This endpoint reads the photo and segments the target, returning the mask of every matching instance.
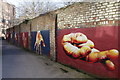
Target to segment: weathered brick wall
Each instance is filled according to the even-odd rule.
[[[28,48],[30,51],[31,47],[31,41],[30,43],[31,39],[30,41],[31,37],[31,34],[30,36],[31,28],[30,30],[31,25],[30,27],[31,23],[31,21],[28,20],[24,21],[24,22],[20,24],[20,33],[23,32],[28,32],[28,45],[29,43]]]
[[[24,22],[20,25],[21,31],[22,32],[29,32],[30,30],[30,23],[28,22],[29,23],[25,22]]]
[[[13,33],[14,30],[13,27],[8,30],[10,31],[8,32]]]
[[[7,30],[6,28],[6,33],[9,33],[10,32],[10,28],[8,28]]]
[[[53,13],[51,13],[47,15],[49,17],[46,17],[45,23],[46,21],[46,26],[49,28],[50,32],[50,51],[51,59],[54,60],[56,59],[56,48],[55,43],[56,45],[55,41],[56,43],[55,36],[56,36],[55,31],[56,28],[54,27],[56,27],[55,24],[56,15]]]
[[[29,22],[24,22],[19,25],[19,31],[22,32],[28,32],[29,40],[28,38],[29,48],[30,50],[31,38],[30,32],[34,31],[45,30],[50,30],[50,54],[52,59],[55,60],[56,58],[56,31],[57,29],[74,28],[90,27],[107,26],[119,25],[120,23],[120,19],[119,21],[120,15],[120,9],[119,11],[120,6],[120,2],[80,2],[57,10],[44,14],[41,15],[35,18],[28,21]],[[10,28],[10,32],[12,31]],[[17,29],[14,30],[17,31]],[[57,20],[56,18],[57,15]]]
[[[28,30],[27,29],[28,35],[28,49],[31,50],[31,22],[30,20],[27,24],[27,26],[26,26]]]
[[[44,30],[50,30],[50,51],[51,59],[53,59],[54,60],[56,56],[55,51],[55,14],[51,12],[50,13],[44,14],[39,16],[35,18],[30,20],[27,22],[24,21],[24,22],[20,24],[20,32],[28,32],[28,39],[29,49],[31,49],[31,45],[30,47],[31,43],[31,36],[30,32],[34,31],[38,31],[41,30],[39,31]]]
[[[76,3],[72,5],[62,9],[60,9],[60,12],[58,9],[58,28],[60,29],[69,28],[73,28],[88,27],[92,27],[107,25],[118,25],[118,24],[120,21],[117,20],[120,19],[120,9],[119,11],[120,6],[120,2],[90,2],[92,3],[88,2],[79,2],[81,3]]]
[[[20,32],[19,25],[15,25],[17,26],[14,26],[14,29],[15,33],[19,33]]]
[[[37,17],[31,20],[32,26],[31,30],[34,31],[45,30],[49,30],[50,28],[51,27],[52,27],[50,23],[50,16],[49,18],[50,14],[49,12],[48,14],[44,14]]]
[[[33,19],[32,19],[31,24],[32,28],[31,26],[31,31],[34,31],[45,30],[44,27],[45,23],[44,25],[44,18],[40,16],[41,17],[37,17]],[[42,20],[42,18],[43,18],[43,19]]]
[[[50,30],[50,51],[51,59],[53,59],[54,60],[56,56],[55,51],[55,14],[51,12],[43,15],[39,15],[41,16],[35,18],[31,20],[31,31],[35,31],[44,30]]]

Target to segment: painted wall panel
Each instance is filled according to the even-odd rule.
[[[34,46],[36,39],[36,33],[38,32],[33,31],[35,32],[31,32],[31,50],[34,51],[36,50]]]
[[[113,70],[109,70],[106,66],[106,65],[100,62],[96,62],[92,63],[85,60],[83,60],[79,58],[76,59],[72,58],[66,54],[65,48],[64,50],[62,43],[63,37],[65,35],[67,35],[71,33],[76,33],[80,32],[86,35],[88,39],[94,42],[95,48],[99,50],[99,51],[103,51],[112,49],[116,49],[120,51],[120,49],[118,47],[118,27],[116,26],[109,27],[111,26],[108,27],[102,27],[86,28],[82,28],[70,29],[66,29],[58,30],[57,41],[57,61],[63,64],[65,64],[73,67],[88,73],[94,75],[99,76],[97,77],[102,77],[117,78],[118,76],[118,72],[119,66],[118,61],[119,63],[118,59],[119,57],[115,59],[110,59],[114,64],[115,65],[115,69]]]
[[[49,37],[49,30],[42,30],[42,31],[40,31],[40,33],[42,36],[45,46],[42,45],[43,44],[42,42],[40,43],[41,44],[41,50],[39,50],[38,52],[36,50],[37,47],[35,46],[35,42],[36,42],[36,36],[37,36],[37,32],[31,32],[31,49],[32,49],[32,51],[34,51],[34,52],[36,51],[39,54],[42,53],[42,55],[46,55],[46,56],[49,56],[50,55],[50,37]],[[39,47],[40,47],[40,44]],[[40,49],[40,48],[39,49]]]
[[[28,32],[24,32],[20,33],[20,46],[24,48],[28,49]]]
[[[50,55],[50,34],[49,30],[43,30],[42,29],[41,34],[43,36],[44,44],[45,42],[45,47],[42,46],[41,48],[43,55],[51,56]]]
[[[19,33],[15,33],[14,38],[15,36],[15,45],[19,45]]]

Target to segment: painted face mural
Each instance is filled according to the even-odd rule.
[[[63,36],[62,41],[63,48],[66,54],[70,57],[74,59],[79,59],[87,62],[94,63],[99,62],[105,64],[105,66],[108,68],[106,69],[113,70],[115,69],[115,65],[114,64],[111,60],[112,59],[117,59],[119,55],[119,51],[115,49],[108,50],[102,51],[98,51],[100,50],[93,48],[95,47],[94,42],[93,42],[87,38],[87,36],[85,34],[78,32],[74,33],[70,33]]]
[[[42,36],[39,30],[36,35],[36,40],[34,46],[36,48],[36,52],[40,54],[42,53],[40,52],[41,50],[41,46],[45,47],[45,44]]]

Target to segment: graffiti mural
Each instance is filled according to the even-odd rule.
[[[79,32],[75,33],[71,33],[63,36],[62,43],[63,47],[67,54],[68,55],[73,58],[78,59],[84,60],[84,61],[96,63],[94,62],[100,62],[104,64],[108,67],[109,70],[113,70],[115,69],[115,65],[114,64],[111,60],[111,59],[116,58],[114,59],[118,58],[119,54],[118,50],[114,49],[104,51],[100,51],[94,48],[94,46],[95,46],[93,42],[87,38],[87,36],[82,33]]]
[[[38,31],[36,35],[36,40],[34,46],[36,50],[36,53],[41,54],[41,51],[40,53],[41,49],[41,46],[45,47],[44,39],[43,38],[40,31]]]
[[[21,33],[20,34],[20,43],[22,47],[27,48],[28,48],[28,32],[23,32]]]
[[[100,27],[98,28],[94,28],[70,29],[69,30],[67,29],[60,30],[58,31],[57,44],[57,53],[58,51],[57,57],[57,61],[61,63],[69,65],[76,68],[87,72],[88,73],[93,74],[97,76],[104,77],[110,77],[114,78],[118,77],[118,66],[119,50],[118,46],[117,27]],[[109,43],[113,43],[112,45]]]
[[[42,30],[44,31],[31,32],[31,37],[32,35],[31,42],[31,46],[32,50],[39,54],[41,54],[49,56],[50,49],[50,45],[49,34],[49,30]]]
[[[32,51],[36,51],[35,47],[34,46],[36,40],[36,36],[37,32],[35,31],[33,32],[31,32],[31,49]]]
[[[46,47],[42,46],[41,47],[41,53],[42,51],[43,55],[50,56],[50,34],[49,30],[43,30],[42,29],[41,34],[44,40],[45,46]]]

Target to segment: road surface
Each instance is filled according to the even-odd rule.
[[[2,49],[2,77],[5,78],[94,78],[90,76],[89,76],[86,74],[84,74],[75,70],[60,64],[56,62],[54,62],[43,56],[38,55],[34,53],[26,51],[23,49],[17,47],[13,45],[8,44],[6,41],[2,41],[2,46],[3,44]]]

